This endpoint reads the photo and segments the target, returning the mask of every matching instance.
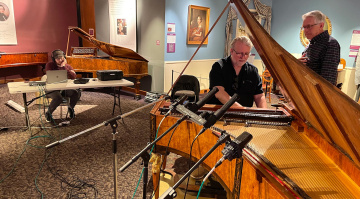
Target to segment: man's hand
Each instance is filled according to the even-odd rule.
[[[219,90],[215,95],[216,98],[223,104],[224,104],[228,101],[230,100],[231,96],[225,91],[224,87],[220,86],[216,86]],[[237,102],[236,102],[230,107],[233,108],[239,108],[244,109],[247,107],[244,107]]]
[[[64,67],[67,63],[66,59],[63,59],[62,63],[61,63],[60,67]]]
[[[306,64],[308,62],[309,58],[307,57],[302,57],[298,59],[298,60],[304,64]]]

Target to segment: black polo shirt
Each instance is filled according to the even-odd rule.
[[[263,93],[262,86],[262,82],[260,77],[258,73],[258,69],[254,66],[246,62],[242,67],[239,75],[236,75],[236,72],[232,64],[230,56],[225,58],[221,59],[213,64],[212,68],[209,75],[210,83],[210,90],[215,86],[223,86],[228,94],[232,97],[236,92],[241,98],[237,101],[243,106],[252,107],[254,102],[254,95]],[[215,96],[207,103],[212,104],[222,104]]]

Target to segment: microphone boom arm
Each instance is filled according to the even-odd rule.
[[[123,166],[120,168],[120,172],[122,172],[127,168],[133,163],[137,161],[142,155],[143,153],[147,153],[147,149],[148,150],[157,142],[169,132],[183,121],[189,117],[185,115],[181,118],[174,124],[161,135],[159,137],[149,144],[141,151],[130,160]]]

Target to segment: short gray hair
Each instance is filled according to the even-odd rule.
[[[241,36],[234,38],[231,43],[231,48],[233,49],[235,45],[236,42],[239,42],[244,44],[250,47],[250,50],[253,46],[253,45],[251,41],[248,37],[244,36]]]
[[[315,11],[311,11],[302,15],[302,18],[303,20],[308,17],[313,17],[315,18],[315,22],[318,23],[325,23],[325,19],[326,17],[322,12],[318,10],[313,10]]]

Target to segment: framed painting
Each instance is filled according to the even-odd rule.
[[[205,36],[208,32],[209,28],[209,24],[210,8],[192,5],[189,5],[188,13],[187,34],[187,44],[200,44],[203,39],[205,38]],[[203,44],[208,44],[208,39],[207,37]]]

